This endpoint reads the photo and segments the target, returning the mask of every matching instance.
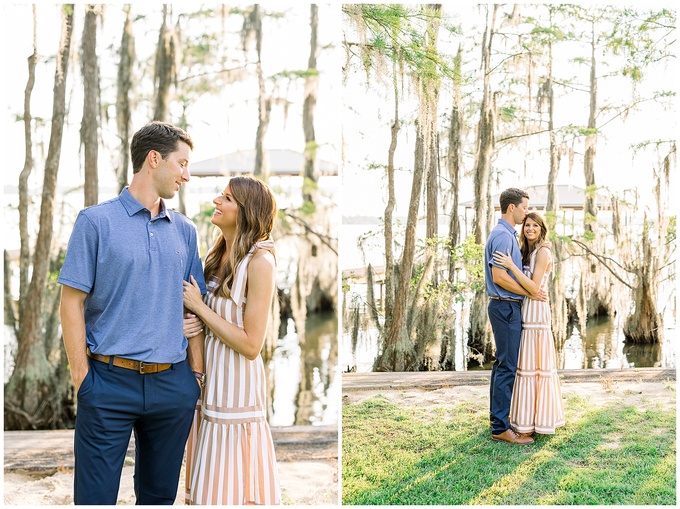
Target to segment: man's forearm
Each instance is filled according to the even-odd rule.
[[[532,295],[515,279],[509,274],[505,271],[500,271],[496,278],[494,278],[494,283],[499,286],[506,290],[519,295],[528,296]]]
[[[77,390],[89,369],[86,350],[87,346],[86,337],[86,328],[84,318],[84,298],[77,294],[77,290],[63,288],[60,311],[63,338],[72,377]]]
[[[188,339],[187,360],[193,372],[205,373],[204,365],[203,350],[204,345],[205,333],[202,332],[197,335]]]

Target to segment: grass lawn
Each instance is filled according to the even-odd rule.
[[[568,395],[565,404],[567,426],[558,429],[555,435],[535,435],[535,444],[523,446],[491,441],[488,419],[488,400],[461,400],[454,404],[423,407],[413,403],[396,403],[380,394],[358,404],[344,403],[342,413],[342,503],[348,505],[638,505],[676,505],[676,409],[653,404],[644,410],[620,404],[595,407],[579,395]]]

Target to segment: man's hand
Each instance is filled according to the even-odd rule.
[[[82,383],[87,375],[89,371],[89,368],[83,372],[79,372],[77,373],[72,370],[71,369],[71,374],[72,380],[74,384],[75,390],[75,394],[78,394],[78,392]]]

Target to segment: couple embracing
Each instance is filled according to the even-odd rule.
[[[551,246],[546,240],[548,232],[544,219],[535,212],[528,212],[529,195],[521,189],[509,188],[500,194],[501,218],[490,234],[485,249],[485,268],[486,292],[489,297],[488,312],[496,347],[496,358],[492,369],[490,389],[490,419],[493,440],[525,445],[533,443],[532,434],[554,434],[556,428],[564,425],[565,421],[551,326],[551,316],[546,290],[547,281],[553,266]],[[519,240],[515,229],[517,224],[521,225]]]
[[[189,161],[194,142],[185,131],[168,123],[150,122],[134,134],[130,146],[134,176],[118,197],[80,211],[76,220],[58,281],[62,286],[61,315],[63,338],[78,402],[74,439],[74,504],[115,505],[130,435],[135,432],[134,488],[137,505],[172,505],[175,500],[186,446],[186,503],[203,505],[280,504],[280,493],[273,442],[266,418],[264,365],[259,354],[264,341],[275,284],[276,265],[271,237],[277,206],[269,187],[253,177],[232,177],[223,192],[213,200],[215,212],[211,220],[218,234],[202,268],[195,225],[186,217],[168,208],[164,200],[173,198],[182,185],[190,180]]]

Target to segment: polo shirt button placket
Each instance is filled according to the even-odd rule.
[[[148,225],[149,225],[148,231],[149,235],[149,247],[150,251],[157,251],[157,247],[155,241],[155,235],[153,231],[151,231],[151,228],[153,224],[153,221],[149,221]]]

